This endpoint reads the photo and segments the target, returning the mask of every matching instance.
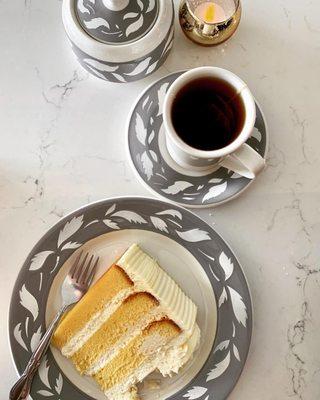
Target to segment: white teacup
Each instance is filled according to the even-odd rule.
[[[247,85],[237,76],[231,72],[221,68],[208,66],[196,68],[186,72],[176,79],[169,89],[164,100],[163,112],[163,116],[167,148],[170,155],[176,163],[186,169],[202,172],[215,165],[225,167],[247,178],[252,179],[265,167],[265,160],[253,149],[245,143],[252,134],[256,118],[256,108],[254,99]],[[200,150],[192,147],[185,143],[179,136],[174,128],[171,117],[171,112],[174,99],[183,87],[192,81],[201,78],[207,78],[214,77],[225,81],[234,87],[241,97],[244,105],[245,113],[245,117],[243,126],[240,132],[232,142],[225,147],[215,150],[210,151]]]

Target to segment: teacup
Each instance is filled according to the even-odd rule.
[[[183,168],[199,172],[204,171],[215,166],[223,166],[247,178],[252,179],[265,168],[265,160],[251,147],[245,143],[252,134],[256,118],[256,107],[254,99],[248,87],[238,76],[231,72],[221,68],[208,66],[196,68],[186,72],[176,79],[169,89],[164,99],[163,116],[167,149],[173,160]],[[203,150],[189,145],[181,138],[174,126],[172,115],[173,104],[179,93],[194,81],[197,81],[202,78],[206,78],[217,79],[226,83],[233,88],[242,101],[244,117],[241,127],[232,141],[223,147],[212,150]]]

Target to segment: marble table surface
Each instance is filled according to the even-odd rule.
[[[316,400],[320,398],[320,266],[319,262],[320,250],[320,112],[319,106],[320,78],[320,2],[316,0],[243,1],[244,15],[238,32],[230,41],[216,48],[201,48],[184,39],[178,24],[173,50],[164,66],[154,74],[143,81],[123,85],[106,83],[88,75],[77,63],[71,52],[64,33],[61,18],[61,0],[1,0],[0,47],[2,51],[0,66],[0,113],[1,135],[0,158],[0,319],[0,394],[5,398],[16,377],[7,340],[7,315],[11,291],[18,272],[31,247],[62,216],[81,205],[110,196],[133,195],[151,195],[137,180],[126,157],[125,134],[125,118],[139,93],[154,80],[176,70],[204,65],[214,65],[231,69],[247,82],[265,111],[270,131],[268,167],[252,186],[236,200],[218,208],[196,211],[229,242],[242,263],[251,288],[255,314],[253,342],[245,371],[229,399],[248,400]]]

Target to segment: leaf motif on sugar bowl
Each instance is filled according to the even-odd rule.
[[[150,219],[155,228],[161,231],[163,231],[169,234],[166,222],[158,217],[152,216],[151,215]]]
[[[209,236],[208,232],[198,229],[200,228],[196,228],[186,231],[176,231],[179,237],[186,241],[191,242],[198,242],[202,241],[211,240],[210,236]]]
[[[112,213],[112,217],[119,217],[124,219],[130,222],[141,224],[147,223],[147,222],[143,217],[136,213],[132,211],[126,210],[122,210],[124,211],[119,211],[113,214]]]
[[[123,18],[123,20],[134,18],[138,16],[138,13],[134,12],[130,12],[126,14],[125,14]]]
[[[78,0],[77,5],[78,10],[83,14],[87,14],[86,13],[90,14],[90,10],[84,5],[84,0]]]
[[[230,363],[230,351],[228,351],[228,352],[224,359],[221,361],[215,364],[214,368],[208,373],[207,378],[207,382],[215,379],[222,375],[227,369],[229,367]]]
[[[22,323],[20,323],[16,325],[13,331],[14,336],[16,340],[20,345],[22,347],[27,351],[28,351],[28,349],[22,337],[21,324]]]
[[[145,146],[146,143],[147,129],[146,129],[143,121],[142,118],[139,113],[136,113],[136,117],[135,128],[136,136],[138,140],[141,144]]]
[[[80,216],[72,218],[71,220],[67,222],[61,231],[60,231],[58,239],[58,247],[77,232],[81,227],[83,223],[83,215],[80,215]]]
[[[193,185],[192,183],[184,181],[175,181],[173,184],[164,189],[160,189],[165,193],[174,195],[183,191],[188,188],[192,187]]]
[[[238,292],[229,286],[227,286],[227,287],[229,291],[234,314],[236,318],[239,323],[246,327],[247,315],[246,305],[245,305],[241,296]]]
[[[109,207],[105,214],[106,217],[108,215],[115,211],[116,207],[116,204],[113,204],[113,205]]]
[[[224,270],[225,276],[225,280],[227,281],[231,276],[233,274],[234,266],[231,260],[231,258],[228,258],[224,252],[221,252],[220,256],[219,257],[219,263],[223,270]]]
[[[126,30],[125,34],[127,37],[131,34],[137,31],[142,27],[144,19],[142,14],[141,14],[138,20],[129,25],[127,29]]]
[[[100,71],[107,72],[112,72],[116,71],[119,67],[120,66],[111,66],[107,64],[102,63],[96,60],[92,59],[85,58],[83,61],[84,63]]]
[[[241,360],[240,361],[240,356],[239,351],[235,344],[233,344],[233,352],[236,359],[240,362]]]
[[[69,242],[66,243],[62,246],[61,251],[65,250],[76,249],[82,246],[82,244],[81,243],[69,241]]]
[[[155,0],[149,0],[149,4],[147,9],[146,12],[147,13],[153,10],[155,6]]]
[[[139,63],[134,69],[134,70],[129,73],[124,73],[124,75],[129,76],[134,76],[139,74],[143,72],[149,65],[151,58],[152,57],[149,57]]]
[[[55,394],[47,390],[40,390],[36,392],[42,396],[46,397],[50,397],[54,395]]]
[[[43,251],[39,253],[38,253],[32,258],[29,269],[30,271],[34,271],[39,270],[43,266],[49,255],[53,254],[55,252],[47,250],[49,251]]]
[[[183,395],[183,397],[189,399],[189,400],[193,400],[197,399],[201,397],[206,393],[208,389],[204,387],[196,386],[195,385],[192,389],[188,390],[188,392],[187,393]]]
[[[20,303],[24,308],[30,312],[33,317],[34,322],[37,318],[39,313],[39,309],[37,301],[33,295],[29,292],[24,284],[19,292],[20,302]]]
[[[85,25],[88,29],[96,29],[100,27],[105,27],[108,29],[110,29],[110,24],[105,19],[98,17],[99,18],[94,18],[88,21],[83,21]]]

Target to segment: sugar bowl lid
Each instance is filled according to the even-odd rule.
[[[76,16],[83,30],[94,39],[106,44],[120,45],[134,42],[146,35],[153,27],[158,17],[159,11],[159,0],[151,0],[147,1],[137,0],[76,0],[75,5]]]

